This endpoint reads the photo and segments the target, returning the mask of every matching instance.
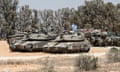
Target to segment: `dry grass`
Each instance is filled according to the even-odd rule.
[[[38,52],[40,53],[25,53],[15,52],[13,53],[9,51],[9,48],[6,42],[7,41],[0,41],[0,56],[9,56],[7,57],[12,56],[10,57],[15,56],[34,56],[32,55],[36,56],[40,56],[40,58],[39,59],[31,60],[5,60],[4,61],[0,60],[0,72],[3,72],[1,71],[5,68],[8,69],[9,72],[45,72],[45,70],[47,71],[62,72],[74,72],[76,71],[75,68],[74,62],[76,62],[76,59],[73,58],[77,57],[73,55],[75,54],[71,54],[70,56],[63,55],[65,54],[61,55],[54,55]],[[105,64],[102,62],[104,64],[99,63],[97,70],[87,71],[88,72],[108,72],[112,71],[112,72],[116,71],[114,72],[119,72],[120,70],[120,62],[115,63],[111,63]],[[98,49],[96,46],[95,48],[91,48],[90,54],[91,53],[97,53],[95,52],[100,53],[106,52],[110,49],[98,47]],[[78,72],[82,72],[84,71],[80,71]],[[105,59],[101,60],[102,61]],[[54,64],[55,62],[55,66]],[[86,72],[85,70],[84,72]],[[48,56],[50,57],[47,57]]]
[[[85,70],[86,71],[93,70],[97,69],[98,62],[98,58],[93,56],[85,55],[80,55],[76,62],[79,69],[77,70],[81,71]]]
[[[107,72],[111,71],[114,72],[118,72],[120,71],[119,66],[120,68],[120,64],[119,62],[117,63],[101,63],[103,64],[99,63],[97,64],[97,58],[93,56],[82,56],[80,55],[77,59],[76,61],[76,57],[74,60],[72,56],[72,58],[62,58],[64,57],[60,58],[62,57],[58,58],[60,57],[54,58],[48,57],[42,58],[35,60],[29,61],[25,61],[21,62],[21,60],[17,61],[14,60],[14,61],[9,60],[10,62],[2,64],[1,63],[1,67],[5,68],[9,70],[7,71],[16,72]],[[90,69],[86,71],[85,69]],[[1,70],[1,69],[0,67],[0,72]],[[13,68],[11,69],[8,68]],[[97,65],[97,69],[96,68]],[[76,64],[73,64],[74,63]]]
[[[110,63],[113,62],[120,62],[120,49],[116,48],[111,48],[107,54],[108,63],[109,61]]]

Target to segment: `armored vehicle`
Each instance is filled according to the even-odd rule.
[[[95,32],[91,33],[91,36],[90,41],[93,46],[120,46],[120,36],[115,35],[114,33],[108,32]]]
[[[21,36],[20,34],[11,36],[8,38],[8,42],[9,46],[12,51],[36,51],[41,50],[42,52],[43,48],[43,44],[44,45],[49,42],[49,41],[54,39],[56,37],[54,36],[47,35],[40,33],[42,34],[37,33],[34,33],[30,34],[24,34]]]
[[[9,45],[10,50],[12,51],[16,51],[15,46],[14,44],[19,41],[19,40],[24,39],[24,38],[27,33],[16,33],[18,34],[10,35],[8,36],[7,41]]]
[[[63,31],[65,32],[61,33],[57,38],[56,36],[56,39],[50,42],[49,42],[43,46],[43,48],[44,46],[43,51],[47,52],[60,53],[69,53],[84,52],[88,52],[90,49],[90,44],[85,38],[83,33],[77,32]]]
[[[120,36],[117,36],[117,35],[110,33],[112,34],[108,34],[108,36],[106,38],[106,45],[113,46],[120,46]]]
[[[56,34],[49,34],[45,35],[47,34],[34,33],[30,34],[26,33],[24,34],[20,34],[9,36],[8,41],[11,51],[42,51],[47,52],[62,53],[66,53],[70,52],[68,53],[81,52],[88,52],[90,49],[90,42],[89,44],[88,40],[86,40],[83,33],[77,32],[64,31],[64,32],[57,36]]]
[[[92,32],[91,35],[90,41],[93,46],[105,46],[106,44],[105,43],[107,35],[107,32]]]

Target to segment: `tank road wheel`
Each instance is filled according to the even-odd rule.
[[[16,50],[14,45],[13,45],[9,47],[11,52],[14,52],[18,50]]]
[[[82,50],[82,52],[86,52],[86,53],[90,51],[90,48],[84,48],[86,49]]]
[[[90,46],[88,45],[82,45],[84,46],[80,47],[80,52],[89,52],[90,50]]]
[[[15,41],[8,41],[10,51],[15,52],[13,51],[17,51],[14,44],[15,44]]]
[[[90,50],[90,48],[86,48],[85,52],[89,52]]]
[[[28,44],[27,47],[28,49],[26,50],[32,52],[33,50],[33,45],[32,44]]]
[[[68,53],[68,50],[66,49],[64,49],[62,53]]]

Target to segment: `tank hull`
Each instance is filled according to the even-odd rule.
[[[50,42],[44,46],[43,49],[44,52],[59,53],[76,53],[85,52],[89,52],[90,48],[90,45],[84,42],[55,42],[57,43],[53,42],[55,43],[51,42],[50,44]]]

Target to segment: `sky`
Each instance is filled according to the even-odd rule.
[[[32,8],[33,9],[37,9],[41,10],[48,9],[56,10],[67,7],[72,8],[76,8],[81,5],[83,5],[85,0],[19,0],[19,6],[29,5],[31,9]],[[105,4],[107,2],[111,2],[115,4],[120,3],[120,0],[104,0]]]

